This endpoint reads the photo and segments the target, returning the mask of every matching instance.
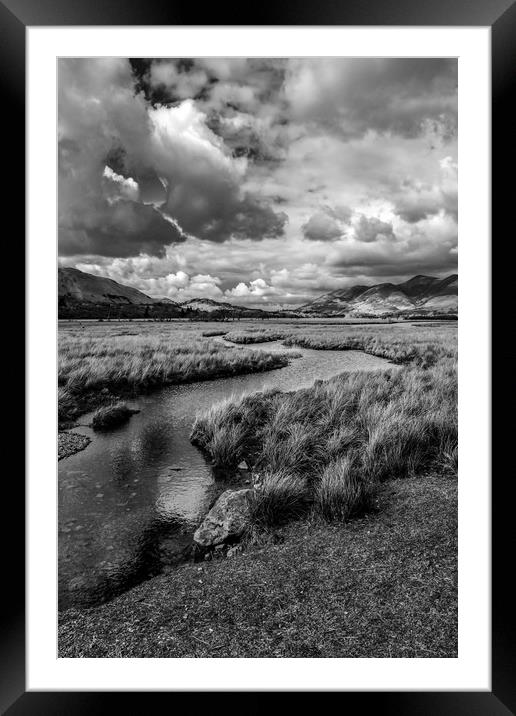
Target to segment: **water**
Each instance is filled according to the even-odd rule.
[[[126,424],[108,433],[94,433],[85,426],[75,430],[91,436],[93,440],[86,449],[59,462],[59,607],[94,605],[105,601],[149,577],[172,568],[184,559],[190,547],[192,533],[219,493],[228,487],[228,482],[216,478],[210,465],[201,452],[190,443],[189,436],[196,413],[229,396],[271,388],[287,391],[310,386],[317,379],[326,379],[344,371],[375,370],[393,367],[388,361],[356,351],[318,351],[283,347],[279,341],[254,347],[270,351],[301,353],[287,367],[268,372],[171,387],[141,397],[130,405],[141,410]],[[89,422],[86,415],[81,422]]]

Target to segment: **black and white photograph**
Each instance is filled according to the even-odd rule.
[[[457,58],[163,58],[86,57],[58,59],[58,592],[60,657],[335,658],[454,658],[458,655],[457,594],[457,329],[458,323]]]
[[[63,657],[319,657],[452,658],[457,656],[457,327],[458,323],[457,140],[457,60],[437,58],[100,58],[58,59],[58,523],[59,655]]]

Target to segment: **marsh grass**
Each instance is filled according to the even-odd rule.
[[[246,373],[259,372],[286,366],[289,360],[287,355],[278,353],[271,354],[263,351],[229,347],[221,343],[190,334],[160,335],[143,332],[135,336],[119,334],[112,335],[91,333],[87,335],[70,332],[60,336],[58,361],[59,411],[60,420],[72,419],[88,408],[87,397],[93,393],[99,396],[99,391],[105,391],[119,396],[136,393],[165,385],[207,380]]]
[[[284,469],[276,471],[270,471],[261,476],[262,481],[259,488],[255,490],[250,501],[250,511],[254,524],[263,527],[277,526],[302,516],[306,511],[307,505],[311,502],[306,482]]]
[[[97,431],[103,431],[111,429],[126,422],[136,411],[129,408],[125,402],[119,402],[106,406],[102,407],[96,410],[92,418],[92,428]]]
[[[370,480],[364,478],[361,468],[360,460],[352,453],[336,459],[326,465],[322,473],[316,492],[316,501],[317,507],[322,516],[329,521],[346,521],[367,511],[371,506],[374,491],[374,487]]]
[[[284,339],[287,334],[283,331],[262,330],[258,329],[252,330],[248,329],[247,331],[234,331],[226,334],[225,339],[230,342],[237,344],[252,344],[257,343],[270,342]]]
[[[397,364],[412,364],[424,368],[428,368],[447,358],[456,358],[456,347],[451,337],[454,327],[429,327],[425,331],[417,330],[417,326],[394,326],[389,330],[376,331],[372,328],[350,328],[343,336],[343,331],[325,332],[320,330],[304,331],[302,335],[290,334],[284,337],[283,344],[288,347],[294,346],[317,350],[359,350],[375,356],[387,359]]]
[[[193,431],[194,440],[210,454],[215,444],[218,465],[235,451],[232,463],[245,457],[256,472],[277,476],[282,488],[281,502],[297,482],[306,499],[300,502],[305,510],[310,506],[326,518],[346,520],[366,510],[374,497],[378,484],[386,480],[419,475],[431,469],[457,474],[457,378],[454,333],[435,334],[435,340],[407,328],[391,334],[352,336],[351,345],[403,362],[410,354],[412,362],[399,370],[371,373],[360,372],[344,374],[328,381],[318,381],[310,388],[288,393],[253,394],[213,406],[209,412],[197,417]],[[269,521],[283,510],[277,508],[279,486],[260,494],[260,510]],[[342,346],[349,339],[330,335],[325,339],[328,344]],[[314,339],[301,336],[292,345],[305,344]],[[409,341],[412,334],[418,335],[418,340]],[[270,513],[264,504],[271,501]]]

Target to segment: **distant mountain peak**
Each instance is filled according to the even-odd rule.
[[[430,312],[456,313],[457,307],[458,275],[454,273],[442,279],[436,277],[419,274],[399,284],[386,282],[369,286],[358,285],[336,290],[318,297],[300,309],[304,312],[313,314],[358,316],[366,315],[375,316],[388,315],[414,311],[425,313]]]

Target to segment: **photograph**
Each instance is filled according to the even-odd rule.
[[[57,58],[58,390],[58,656],[68,658],[319,658],[452,659],[458,658],[457,529],[458,414],[457,395],[458,263],[458,62],[456,57],[105,57]]]

